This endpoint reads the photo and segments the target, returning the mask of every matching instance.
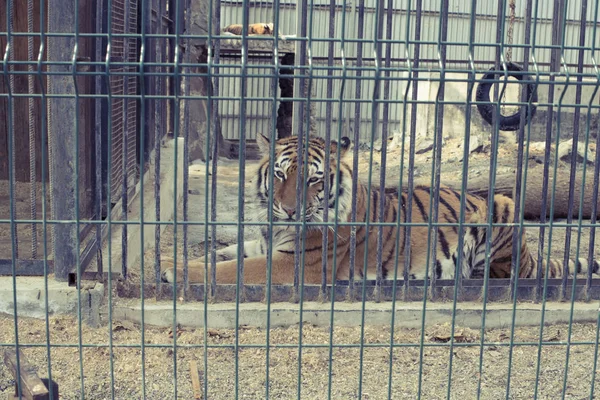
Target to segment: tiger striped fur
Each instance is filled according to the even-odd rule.
[[[490,259],[490,278],[506,278],[510,276],[511,266],[513,226],[493,226],[490,252],[486,254],[486,227],[464,227],[463,249],[458,249],[458,226],[438,226],[436,260],[429,273],[441,279],[454,279],[458,255],[462,251],[460,271],[465,278],[483,278],[485,262]],[[338,144],[332,140],[330,154],[326,154],[325,143],[321,138],[309,138],[308,143],[308,158],[306,182],[306,201],[302,210],[308,222],[322,222],[324,207],[324,178],[329,177],[330,191],[328,202],[330,222],[334,218],[336,203],[338,207],[338,221],[350,221],[353,171],[347,162],[336,160],[337,145],[342,155],[349,153],[350,140],[345,138]],[[336,280],[349,279],[350,226],[338,226],[337,230],[308,226],[305,240],[305,283],[316,284],[321,283],[322,261],[322,236],[326,231],[328,235],[328,282],[332,283],[333,237],[337,235]],[[296,221],[297,137],[289,137],[275,142],[272,215],[274,221]],[[408,194],[391,187],[382,192],[374,186],[369,193],[365,185],[358,182],[356,202],[357,222],[377,221],[382,195],[384,222],[407,221]],[[295,227],[275,225],[272,236],[272,284],[292,284],[294,277]],[[266,255],[269,242],[266,227],[262,227],[261,239],[244,242],[244,282],[248,284],[265,284],[267,263]],[[368,279],[376,279],[378,228],[371,226],[367,240],[365,224],[356,229],[356,271],[361,278],[365,272]],[[384,279],[394,277],[395,251],[399,244],[399,266],[403,269],[405,252],[404,227],[384,226],[382,238],[382,265]],[[412,226],[410,242],[410,278],[422,280],[426,276],[428,226]],[[255,177],[256,201],[262,206],[258,220],[267,221],[269,186],[269,140],[260,134],[257,141],[264,156]],[[236,259],[237,244],[217,251],[216,283],[236,283],[238,268]],[[442,187],[439,194],[439,221],[458,225],[461,194],[453,189]],[[419,186],[414,189],[412,200],[412,222],[428,222],[431,191],[429,187]],[[487,224],[487,200],[468,192],[465,202],[465,223]],[[537,276],[537,263],[526,244],[524,230],[522,231],[519,270],[520,278],[533,278]],[[514,217],[514,202],[506,196],[495,195],[493,223],[510,223]],[[199,260],[189,261],[189,282],[204,282],[205,265]],[[558,278],[563,276],[563,261],[552,258],[547,269],[550,277]],[[568,271],[582,273],[588,270],[588,260],[581,258],[576,262],[570,261]],[[173,282],[173,261],[164,259],[162,280]],[[330,157],[330,171],[324,172],[325,157]],[[599,267],[598,261],[593,261],[592,272],[597,274]],[[363,268],[364,252],[368,248],[366,272]],[[370,201],[370,210],[367,216],[367,201]],[[181,266],[178,266],[178,276],[182,276]]]

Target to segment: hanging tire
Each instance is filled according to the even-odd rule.
[[[478,85],[476,92],[476,102],[490,102],[490,92],[496,77],[504,75],[504,70],[497,71],[492,67],[482,78]],[[520,110],[515,113],[507,116],[498,114],[498,120],[499,129],[505,131],[515,131],[519,129],[520,123]],[[492,117],[495,104],[477,104],[478,110],[483,119],[491,125],[493,124]],[[520,74],[523,70],[519,65],[512,63],[506,63],[507,75],[513,77],[521,81],[529,76],[526,74]],[[530,98],[533,102],[537,102],[537,92],[534,83],[528,83],[526,88],[527,90],[526,100],[523,101],[528,103]],[[525,105],[525,124],[528,124],[536,111],[536,106],[532,104],[531,109]]]

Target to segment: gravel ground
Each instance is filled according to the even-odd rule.
[[[53,345],[70,344],[76,347],[51,347],[52,378],[59,383],[61,399],[81,398],[79,356],[83,358],[84,390],[87,399],[105,399],[111,397],[111,386],[117,399],[142,399],[142,358],[140,348],[113,347],[114,385],[111,385],[111,356],[107,344],[110,331],[115,346],[140,344],[142,340],[140,327],[129,323],[114,322],[112,327],[105,326],[97,329],[82,326],[82,344],[102,346],[84,348],[81,355],[77,347],[78,325],[74,317],[50,317],[50,340]],[[200,380],[208,379],[208,391],[204,399],[235,399],[235,378],[236,358],[233,346],[237,337],[234,330],[208,330],[208,344],[226,347],[203,349],[204,330],[185,329],[178,332],[177,345],[198,347],[178,347],[176,353],[169,347],[149,347],[145,349],[146,399],[174,398],[174,359],[177,365],[177,398],[194,399],[188,363],[195,359],[200,371]],[[492,344],[484,347],[482,372],[479,376],[480,331],[456,327],[455,340],[460,344],[452,349],[451,398],[476,398],[478,382],[481,376],[481,399],[505,399],[508,374],[510,328],[485,331],[484,342]],[[270,343],[274,345],[287,344],[292,348],[271,348],[269,356],[269,379],[270,397],[280,399],[297,398],[299,357],[298,352],[299,326],[270,329]],[[362,370],[362,399],[387,399],[389,380],[390,352],[390,327],[365,326],[363,343],[387,345],[383,347],[364,347]],[[425,347],[423,353],[421,394],[424,399],[446,399],[448,382],[450,325],[439,325],[426,329],[423,343],[440,347]],[[542,346],[538,391],[539,399],[553,399],[561,396],[567,351],[568,325],[545,327],[543,337],[550,344]],[[332,349],[331,378],[331,394],[334,399],[358,399],[361,351],[358,346]],[[265,399],[266,367],[266,349],[249,347],[238,349],[238,398]],[[329,348],[320,348],[303,348],[301,362],[301,397],[308,399],[327,399],[329,375]],[[419,347],[395,347],[392,356],[392,394],[394,398],[416,398],[418,393],[420,361]],[[595,351],[593,344],[579,344],[570,346],[566,399],[589,398]],[[513,346],[510,399],[531,399],[535,390],[538,347],[531,345]],[[45,344],[45,321],[21,318],[19,322],[19,341],[23,344]],[[329,329],[304,324],[302,335],[302,345],[328,345]],[[359,345],[361,327],[334,327],[333,345]],[[237,338],[240,345],[265,345],[267,331],[250,327],[241,327]],[[150,346],[174,344],[169,329],[147,327],[144,332],[144,342]],[[44,346],[22,349],[25,355],[38,369],[40,376],[47,376],[47,352]],[[571,342],[595,342],[597,327],[593,324],[579,324],[572,327]],[[394,344],[420,344],[421,330],[397,329],[394,333]],[[13,319],[4,315],[1,319],[0,341],[5,346],[14,343]],[[515,329],[515,342],[538,342],[539,328],[521,327]],[[11,378],[3,364],[0,368],[0,390],[6,391]],[[203,369],[206,354],[208,370]]]

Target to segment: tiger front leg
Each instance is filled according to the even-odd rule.
[[[286,254],[277,254],[272,258],[271,275],[271,282],[274,284],[292,284],[294,277],[294,257]],[[261,285],[266,283],[267,265],[267,259],[263,256],[244,258],[244,283],[249,284]],[[217,284],[237,284],[238,266],[237,259],[216,263],[216,280]],[[190,283],[204,283],[205,272],[207,268],[205,264],[196,260],[188,263],[188,279]],[[174,279],[175,269],[172,262],[165,261],[162,275],[162,280],[169,283],[173,283]],[[178,263],[176,271],[178,277],[183,277],[183,267]],[[208,270],[208,276],[211,277],[210,264]]]

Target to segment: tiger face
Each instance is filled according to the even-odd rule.
[[[333,220],[336,202],[340,204],[338,208],[338,220],[346,220],[351,196],[351,177],[348,166],[343,167],[344,161],[336,162],[338,142],[330,141],[330,151],[326,155],[325,141],[319,138],[310,138],[305,144],[308,148],[308,160],[298,175],[298,141],[296,136],[278,140],[275,144],[275,150],[273,168],[273,221],[294,221],[303,219],[308,222],[323,222],[326,208],[329,207],[328,220]],[[256,184],[257,194],[262,210],[262,215],[265,220],[268,210],[270,145],[269,139],[259,133],[257,141],[264,158],[260,165]],[[303,200],[300,209],[300,218],[297,218],[297,189],[298,177],[304,184]],[[346,153],[350,146],[350,140],[344,137],[341,141],[340,150],[340,160]],[[329,179],[329,200],[325,200],[325,179]],[[326,157],[329,157],[329,170],[325,171]]]

